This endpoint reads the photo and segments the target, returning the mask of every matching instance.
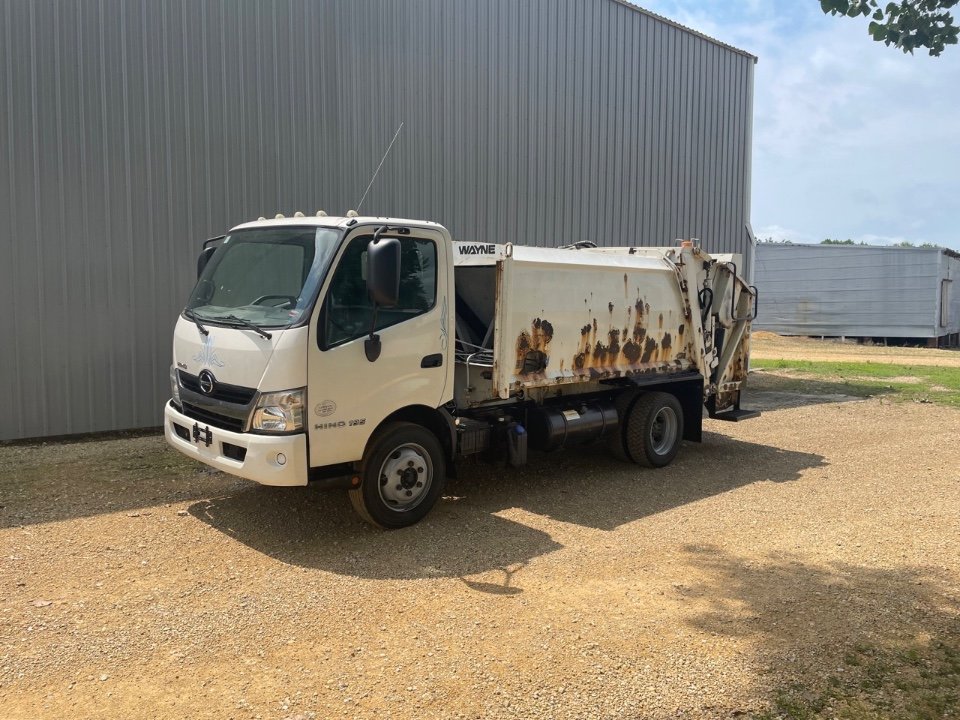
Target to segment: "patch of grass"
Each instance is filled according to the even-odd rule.
[[[840,362],[826,361],[751,359],[751,367],[781,373],[789,373],[790,379],[796,381],[798,390],[805,390],[809,392],[824,392],[817,386],[827,380],[834,391],[840,385],[844,393],[861,397],[884,395],[898,400],[929,402],[960,408],[960,368],[932,366],[892,364],[865,362]]]
[[[817,687],[794,684],[777,692],[768,710],[755,716],[756,720],[818,720],[822,718],[837,718],[843,720],[864,720],[881,718],[895,720],[937,720],[960,717],[960,644],[954,641],[934,640],[901,649],[884,649],[859,645],[846,651],[842,673],[831,675]]]

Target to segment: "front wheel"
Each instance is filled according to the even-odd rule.
[[[640,396],[630,409],[624,436],[627,450],[633,462],[656,468],[668,465],[675,457],[678,452],[683,433],[683,413],[679,402],[675,396],[662,392],[650,392]]]
[[[441,495],[446,473],[444,453],[437,438],[426,428],[412,423],[394,422],[386,425],[379,430],[369,445],[361,463],[361,486],[349,491],[351,501],[358,514],[369,523],[387,529],[396,529],[417,523],[429,512]]]

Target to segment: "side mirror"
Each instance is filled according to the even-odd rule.
[[[376,334],[377,310],[381,307],[393,307],[397,305],[399,297],[401,249],[399,240],[395,238],[380,239],[380,235],[388,229],[384,226],[377,230],[372,241],[367,245],[366,260],[366,281],[369,298],[374,303],[371,331],[364,344],[365,353],[368,361],[375,362],[381,354],[381,338]]]
[[[369,243],[367,247],[366,260],[367,264],[366,273],[367,288],[370,299],[377,307],[393,307],[397,305],[399,298],[401,246],[399,240],[395,238],[379,239],[375,236],[374,240]]]
[[[203,249],[197,261],[197,277],[199,278],[210,259],[216,250],[213,244],[226,238],[225,234],[207,239],[203,244]]]
[[[212,246],[210,247],[205,247],[200,254],[197,260],[197,278],[199,279],[204,269],[217,248]]]

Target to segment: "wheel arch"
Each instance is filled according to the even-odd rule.
[[[703,406],[703,398],[704,378],[698,373],[693,373],[681,378],[661,379],[655,377],[651,379],[647,376],[631,376],[628,381],[618,383],[625,388],[631,388],[641,393],[658,391],[668,393],[676,397],[680,404],[683,414],[683,423],[682,436],[685,441],[702,442]]]
[[[422,405],[411,405],[396,410],[381,421],[370,437],[368,445],[384,426],[392,422],[408,422],[422,426],[435,435],[443,450],[447,463],[448,471],[452,467],[456,445],[456,429],[452,417],[441,409],[437,409]]]

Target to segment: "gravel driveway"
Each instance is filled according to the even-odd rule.
[[[859,681],[874,660],[959,647],[960,412],[932,405],[882,403],[754,393],[747,405],[764,405],[763,417],[739,425],[707,421],[705,442],[685,445],[674,465],[658,472],[622,465],[595,449],[536,457],[525,471],[468,464],[433,513],[420,526],[389,533],[372,530],[355,518],[344,494],[258,487],[187,463],[154,436],[105,441],[0,447],[0,718],[159,717],[266,718],[395,717],[650,718],[753,716],[775,711],[795,691],[855,693],[829,702],[914,703],[906,690],[883,687],[873,694]]]

